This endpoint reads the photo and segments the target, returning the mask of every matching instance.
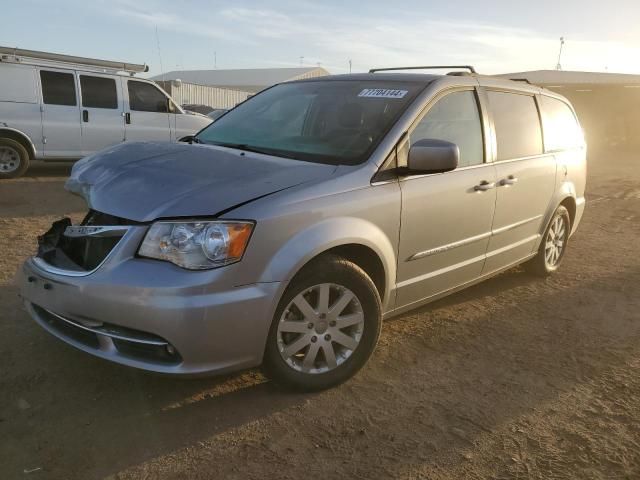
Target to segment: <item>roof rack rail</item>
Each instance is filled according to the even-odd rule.
[[[509,80],[519,82],[523,82],[528,84],[533,85],[528,79],[524,78],[509,78]]]
[[[23,63],[26,59],[27,63],[34,63],[34,61],[57,62],[77,66],[89,66],[95,68],[120,72],[125,72],[131,74],[147,72],[150,68],[145,64],[136,64],[96,59],[53,53],[0,46],[0,61],[12,61],[18,63]]]
[[[411,70],[437,69],[464,69],[469,70],[470,73],[475,74],[478,73],[473,66],[467,65],[444,65],[440,66],[418,66],[404,67],[382,68],[374,68],[369,70],[369,73],[372,73],[384,71]]]

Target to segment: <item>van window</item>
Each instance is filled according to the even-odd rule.
[[[42,88],[43,101],[45,104],[73,106],[77,105],[76,96],[74,75],[71,73],[67,73],[41,70],[40,73]]]
[[[136,111],[168,113],[168,98],[157,88],[149,83],[137,81],[127,80],[130,109]]]
[[[544,131],[544,143],[546,151],[555,151],[579,147],[584,144],[584,138],[580,127],[573,112],[567,104],[560,100],[545,96],[541,96],[541,108]]]
[[[461,167],[484,163],[484,148],[481,121],[476,96],[473,91],[461,91],[449,94],[437,101],[420,121],[409,137],[412,144],[423,139],[435,139],[448,141],[458,145],[460,154],[459,165]]]
[[[497,144],[497,160],[505,160],[542,154],[542,135],[539,116],[534,97],[529,95],[493,91],[489,91],[488,96],[493,117]]]
[[[37,92],[35,70],[33,67],[20,65],[3,64],[0,68],[0,102],[31,103],[38,103],[36,92]]]
[[[118,106],[116,83],[114,79],[110,78],[80,75],[80,80],[82,103],[82,107],[94,108],[116,109]]]

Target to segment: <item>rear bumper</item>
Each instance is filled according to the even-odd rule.
[[[279,294],[280,282],[260,283],[235,287],[223,287],[211,281],[222,273],[187,272],[164,262],[132,258],[104,271],[100,270],[83,277],[70,277],[45,271],[29,259],[23,265],[18,280],[27,311],[48,332],[74,347],[99,357],[128,366],[161,373],[189,375],[223,373],[261,364],[266,339]]]
[[[571,234],[575,233],[584,213],[586,201],[584,196],[576,199],[576,210],[575,217],[573,222]]]

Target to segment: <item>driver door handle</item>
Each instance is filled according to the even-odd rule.
[[[493,182],[489,182],[485,180],[484,180],[479,183],[479,184],[474,186],[474,190],[477,191],[486,191],[495,188],[495,183]]]

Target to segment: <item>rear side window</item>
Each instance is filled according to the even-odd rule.
[[[40,73],[42,88],[43,100],[44,104],[73,106],[77,105],[76,96],[74,76],[72,73],[67,73],[41,70]]]
[[[584,142],[583,134],[579,125],[573,112],[567,104],[560,100],[542,95],[541,104],[541,108],[544,130],[544,143],[546,151],[555,151],[574,148],[582,146]]]
[[[542,135],[539,117],[534,97],[527,95],[502,92],[489,91],[488,95],[494,123],[497,145],[497,160],[505,160],[542,154]]]
[[[168,99],[159,89],[152,85],[145,82],[127,80],[129,99],[130,109],[136,111],[151,112],[168,113]]]
[[[462,91],[449,94],[437,101],[420,121],[410,136],[411,144],[424,139],[433,139],[449,141],[457,145],[460,153],[459,167],[481,164],[484,160],[484,148],[481,121],[476,97],[474,91]]]
[[[20,65],[3,64],[0,70],[0,102],[31,103],[37,103],[36,70],[32,67]]]
[[[82,103],[82,107],[94,108],[116,109],[118,106],[116,83],[114,79],[109,78],[81,75],[80,80]]]

